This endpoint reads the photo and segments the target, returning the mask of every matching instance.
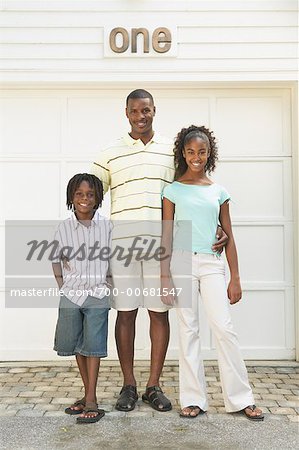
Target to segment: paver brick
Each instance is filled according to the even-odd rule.
[[[295,369],[291,367],[278,367],[276,370],[276,371],[278,374],[283,373],[287,373],[287,374],[291,373],[295,373]]]
[[[0,410],[0,417],[8,417],[15,416],[17,412],[17,410]]]
[[[287,416],[288,418],[291,422],[295,422],[298,423],[299,421],[299,415],[289,415]]]
[[[275,368],[269,367],[256,367],[255,369],[256,373],[270,374],[275,373]]]
[[[283,395],[288,395],[292,394],[292,391],[288,389],[269,389],[270,393],[274,394]]]
[[[278,407],[279,405],[277,401],[273,400],[259,400],[258,405],[258,407],[268,407],[266,408],[273,407]],[[281,404],[280,406],[282,406]]]
[[[273,383],[268,383],[258,382],[254,381],[253,383],[254,387],[261,388],[266,388],[271,389],[276,388],[276,385]]]
[[[278,400],[278,405],[281,407],[287,407],[294,408],[299,407],[299,399],[297,399],[297,401],[280,400]]]
[[[284,396],[277,394],[261,394],[261,398],[265,400],[273,400],[277,401],[280,400],[284,400],[285,398]]]
[[[58,398],[53,398],[51,402],[51,404],[62,404],[64,405],[72,403],[76,401],[77,399],[74,397],[62,397]]]
[[[281,408],[277,407],[279,408],[270,408],[270,412],[273,414],[288,415],[294,415],[297,413],[291,408]]]
[[[10,373],[24,373],[29,371],[28,368],[24,367],[14,367],[16,368],[12,368],[7,371]]]
[[[19,397],[38,397],[42,394],[38,391],[24,391],[19,393]]]

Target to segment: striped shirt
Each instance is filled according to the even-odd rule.
[[[152,139],[145,145],[140,139],[135,140],[128,134],[111,145],[102,151],[100,153],[92,168],[92,172],[102,180],[105,194],[111,188],[111,219],[116,220],[161,220],[161,193],[165,185],[171,183],[174,177],[174,167],[173,144],[171,140],[163,137],[155,133]]]
[[[57,256],[53,263],[61,262],[63,278],[63,283],[61,290],[68,299],[79,306],[81,306],[89,295],[100,299],[105,296],[106,279],[109,265],[107,253],[103,253],[104,257],[101,257],[100,251],[107,247],[111,248],[111,234],[112,226],[111,222],[96,211],[88,227],[78,221],[74,213],[66,220],[60,223],[55,234],[55,240],[58,241]]]

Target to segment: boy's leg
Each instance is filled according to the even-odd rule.
[[[76,355],[76,357],[81,376],[84,386],[85,395],[84,396],[86,404],[91,403],[97,404],[96,389],[99,370],[100,364],[100,357],[88,357],[81,355]],[[93,411],[94,412],[85,412],[79,417],[94,417],[98,415],[98,413]]]
[[[63,295],[60,300],[59,312],[55,335],[54,351],[55,349],[60,356],[70,356],[75,354],[75,349],[78,342],[81,338],[82,334],[83,317],[80,310],[80,307],[73,303],[65,297]],[[85,403],[85,397],[84,399],[79,400],[64,411],[68,414],[75,414],[80,412],[83,410]],[[78,364],[83,382],[84,382],[79,364]]]
[[[107,298],[102,299],[98,299],[88,296],[81,309],[83,316],[84,314],[82,340],[77,344],[76,353],[76,357],[82,380],[84,385],[86,406],[93,404],[93,409],[97,409],[96,406],[97,402],[96,389],[100,363],[100,357],[107,357],[107,345],[109,302]],[[90,418],[95,417],[101,413],[95,411],[84,412],[80,417]]]

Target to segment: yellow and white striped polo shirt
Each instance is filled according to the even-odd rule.
[[[165,185],[171,183],[174,177],[174,167],[173,142],[169,139],[163,137],[156,133],[151,140],[145,145],[140,139],[135,140],[128,134],[103,150],[100,153],[92,168],[92,172],[102,180],[105,194],[111,188],[111,218],[113,221],[118,220],[126,220],[148,221],[161,220],[161,193]]]

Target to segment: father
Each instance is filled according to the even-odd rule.
[[[93,173],[102,180],[105,194],[111,188],[111,220],[116,221],[161,221],[161,193],[165,184],[172,182],[174,177],[173,156],[173,144],[171,140],[163,138],[153,130],[153,121],[156,111],[152,94],[142,89],[137,89],[129,94],[126,101],[126,114],[132,130],[100,153],[98,159],[93,165]],[[158,261],[136,261],[125,268],[117,268],[117,263],[112,261],[112,271],[114,286],[118,291],[114,306],[118,310],[115,331],[116,341],[119,359],[124,378],[124,383],[115,407],[121,411],[130,411],[134,409],[138,398],[133,368],[134,358],[135,324],[139,306],[142,302],[147,307],[150,321],[151,357],[150,374],[142,400],[158,411],[169,411],[172,407],[171,403],[163,393],[159,385],[159,380],[163,367],[169,340],[169,330],[168,307],[161,302],[157,292],[160,286],[160,266]],[[142,299],[142,295],[128,298],[121,282],[121,277],[130,280],[130,287],[136,293],[136,286],[141,288],[141,294],[144,287],[154,288],[157,295],[155,299],[151,296],[148,304],[149,297]],[[221,248],[226,240],[226,235],[217,242],[217,247]],[[141,235],[140,231],[136,231],[136,235]]]

